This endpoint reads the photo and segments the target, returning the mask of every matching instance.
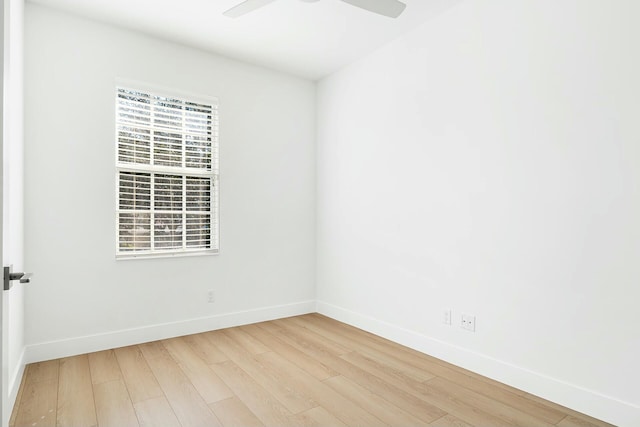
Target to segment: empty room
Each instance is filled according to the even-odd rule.
[[[640,426],[640,330],[637,322],[640,285],[640,1],[626,0],[2,0],[2,252],[4,275],[1,309],[0,426],[176,426],[433,426],[437,427],[546,426],[571,427]]]

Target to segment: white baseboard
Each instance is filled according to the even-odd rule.
[[[315,312],[315,301],[305,301],[297,303],[268,307],[252,310],[242,311],[180,321],[93,335],[28,345],[25,352],[24,360],[28,363],[32,363],[126,346],[197,333],[287,317]]]
[[[569,383],[468,350],[415,332],[398,326],[321,301],[317,301],[317,312],[326,316],[385,338],[511,386],[538,396],[574,410],[619,426],[640,426],[640,407]]]
[[[25,369],[26,365],[25,359],[26,353],[26,347],[22,352],[19,359],[18,363],[17,368],[13,374],[9,379],[9,384],[8,405],[9,411],[13,411],[16,401],[21,383]]]

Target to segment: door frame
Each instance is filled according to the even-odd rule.
[[[6,93],[8,58],[8,41],[9,37],[8,18],[8,13],[9,0],[0,0],[2,3],[0,9],[0,24],[2,41],[0,44],[0,56],[2,59],[0,93],[0,148],[2,155],[2,162],[0,162],[0,200],[2,200],[2,207],[0,210],[0,221],[3,225],[0,229],[0,257],[4,262],[4,218],[5,214],[4,210],[4,148],[6,131],[5,126]],[[3,290],[0,294],[0,422],[3,427],[7,425],[10,415],[7,414],[9,410],[9,395],[8,384],[9,380],[8,353],[7,309],[8,295]]]

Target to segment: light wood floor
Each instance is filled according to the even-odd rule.
[[[365,426],[435,426],[439,427],[494,426],[533,426],[588,427],[609,425],[541,399],[317,314],[313,314],[88,354],[28,365],[11,420],[11,426],[112,426],[116,427],[139,426]]]

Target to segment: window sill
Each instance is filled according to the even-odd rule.
[[[171,253],[149,253],[127,254],[116,254],[116,261],[127,260],[147,259],[170,258],[194,257],[197,256],[211,256],[220,254],[217,248],[216,250],[196,251],[175,252]]]

